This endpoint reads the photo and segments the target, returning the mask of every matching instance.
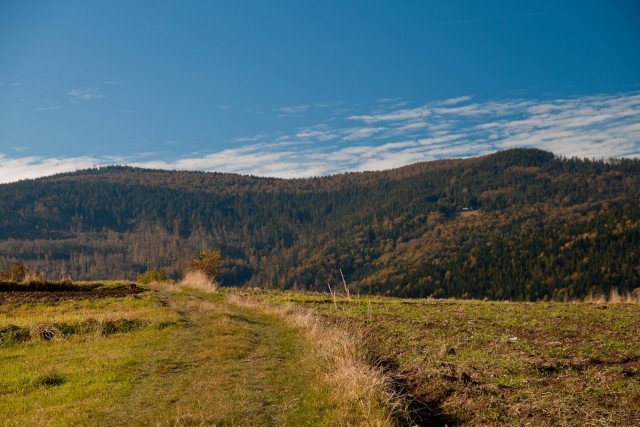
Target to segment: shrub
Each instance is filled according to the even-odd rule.
[[[23,283],[27,285],[46,285],[47,281],[46,277],[45,277],[44,273],[35,271],[37,272],[27,272],[23,279]]]
[[[164,282],[168,281],[168,276],[164,270],[158,270],[154,268],[148,268],[146,272],[142,274],[137,277],[137,282],[141,284],[148,284],[152,282]]]
[[[194,271],[201,271],[212,282],[216,281],[219,274],[219,271],[223,261],[220,251],[201,250],[201,251],[193,253],[187,262],[185,269],[187,272]]]
[[[8,269],[4,271],[0,271],[0,279],[5,280],[16,283],[22,282],[25,278],[27,271],[26,267],[23,261],[12,261]]]

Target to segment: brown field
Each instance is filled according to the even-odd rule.
[[[145,290],[132,283],[131,284],[115,286],[105,286],[99,283],[93,283],[87,286],[67,284],[47,283],[35,285],[28,285],[9,283],[0,283],[0,304],[21,303],[46,303],[64,301],[74,301],[110,297],[119,298],[139,294]]]
[[[254,297],[280,304],[293,304],[313,310],[329,323],[360,337],[360,342],[371,364],[382,367],[394,380],[398,391],[404,394],[414,422],[419,425],[466,425],[595,426],[609,425],[628,426],[640,425],[640,304],[548,303],[523,303],[420,299],[409,300],[386,298],[337,298],[336,303],[326,294],[287,293],[256,291]]]

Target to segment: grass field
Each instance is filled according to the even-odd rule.
[[[172,285],[153,285],[142,292],[126,283],[109,283],[102,286],[86,285],[97,293],[92,297],[73,291],[43,300],[42,295],[23,303],[7,297],[0,302],[0,425],[443,425],[522,425],[541,426],[638,425],[640,420],[640,304],[567,303],[520,303],[444,300],[407,300],[375,297],[333,298],[328,294],[298,293],[223,289],[216,292]],[[105,286],[112,293],[100,293]]]
[[[27,303],[0,304],[0,425],[265,425],[393,425],[393,419],[385,401],[359,393],[349,396],[335,392],[341,390],[331,380],[333,356],[319,352],[321,346],[311,340],[311,328],[293,321],[296,315],[241,301],[233,296],[193,289],[157,285],[143,293],[121,297]]]

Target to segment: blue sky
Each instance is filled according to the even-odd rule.
[[[540,147],[568,157],[640,157],[640,3],[632,0],[586,1],[261,1],[57,1],[1,0],[0,5],[0,183],[97,165],[120,164],[165,168],[236,172],[267,176],[302,177],[350,171],[386,169],[424,160],[479,155],[510,147]]]

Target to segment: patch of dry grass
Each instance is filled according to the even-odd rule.
[[[290,305],[281,306],[240,297],[232,294],[228,298],[231,303],[252,308],[281,317],[289,324],[302,332],[305,345],[307,363],[314,365],[319,376],[325,380],[331,392],[330,398],[334,409],[334,421],[344,425],[365,425],[374,426],[395,425],[400,420],[408,420],[408,415],[404,412],[405,408],[400,395],[395,392],[390,379],[382,370],[368,363],[359,343],[362,337],[355,331],[327,325],[316,315],[307,309]]]
[[[608,296],[602,293],[598,294],[590,293],[584,300],[584,302],[598,304],[636,304],[640,303],[640,288],[636,289],[632,292],[620,293],[617,288],[612,288]]]
[[[0,326],[11,324],[23,327],[31,328],[38,324],[79,324],[90,319],[100,322],[116,321],[122,319],[150,319],[172,321],[180,320],[177,314],[169,311],[164,307],[157,294],[148,292],[139,295],[122,298],[104,298],[75,301],[63,301],[52,303],[6,304],[0,306]]]
[[[181,287],[186,287],[211,292],[217,291],[219,287],[219,283],[213,281],[206,276],[204,272],[197,270],[187,272],[182,280],[177,284]]]

